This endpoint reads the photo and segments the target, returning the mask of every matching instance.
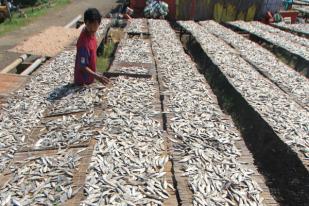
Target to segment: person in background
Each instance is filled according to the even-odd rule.
[[[9,10],[12,11],[18,10],[16,9],[18,8],[14,5],[14,1],[12,0],[1,0],[1,4],[2,6],[6,6],[7,5]]]
[[[77,85],[87,85],[91,84],[96,80],[104,84],[108,84],[109,80],[105,77],[96,73],[96,54],[97,46],[96,33],[98,29],[101,22],[102,17],[100,13],[96,8],[90,8],[85,11],[84,15],[84,19],[85,27],[82,31],[78,39],[77,44],[77,51],[75,64],[74,75],[74,83]]]

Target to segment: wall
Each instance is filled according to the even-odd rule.
[[[163,0],[169,4],[170,13],[169,15],[169,19],[184,20],[201,20],[214,19],[217,21],[221,21],[244,20],[251,21],[257,16],[265,15],[268,10],[275,11],[279,9],[282,4],[282,0]],[[141,7],[145,5],[145,0],[131,0],[131,5],[138,5]],[[143,8],[139,8],[142,13]]]
[[[248,20],[253,20],[258,10],[262,5],[260,0],[194,0],[190,1],[186,0],[176,0],[176,19],[181,20],[186,20],[190,19],[197,20],[214,19],[218,21],[227,21],[239,19]]]

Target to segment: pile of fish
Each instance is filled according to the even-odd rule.
[[[47,107],[51,105],[51,101],[47,98],[53,98],[59,95],[57,89],[66,85],[70,82],[73,72],[74,61],[75,55],[74,51],[65,51],[51,61],[40,69],[35,76],[32,77],[25,87],[16,92],[3,106],[0,116],[0,148],[10,147],[16,150],[18,146],[24,142],[31,132],[32,128],[38,125]],[[0,155],[0,168],[4,167],[8,160],[6,156]]]
[[[253,21],[249,23],[255,27],[266,32],[273,34],[281,38],[283,39],[281,40],[285,40],[288,42],[293,42],[299,44],[308,48],[309,46],[309,40],[303,37],[300,37],[294,34],[289,33],[273,27],[262,23],[257,21]]]
[[[271,43],[285,49],[291,53],[295,54],[303,58],[307,61],[309,62],[309,51],[308,46],[305,46],[301,44],[290,41],[291,40],[286,37],[282,37],[277,34],[271,32],[265,31],[264,30],[259,28],[256,24],[254,25],[250,23],[242,21],[237,21],[233,22],[229,22],[229,24],[239,28],[242,30],[247,31],[261,38],[266,40]]]
[[[279,28],[282,28],[290,31],[295,32],[302,34],[309,35],[309,25],[308,23],[300,24],[287,24],[283,22],[278,22],[280,23],[274,23],[273,25]]]
[[[191,21],[179,22],[180,25],[195,37],[203,49],[205,53],[224,75],[231,84],[266,122],[269,124],[281,140],[291,147],[298,155],[302,161],[309,157],[309,116],[308,111],[296,103],[286,94],[271,82],[256,71],[252,66],[239,56],[236,50],[235,50],[223,41],[208,32],[201,26]]]
[[[136,67],[123,67],[115,69],[116,72],[124,73],[129,74],[139,74],[144,75],[149,74],[149,70],[141,66],[140,67],[134,66]]]
[[[148,29],[147,26],[147,19],[137,19],[135,18],[130,20],[127,27],[126,28],[127,33],[132,33],[137,34],[142,33],[146,33]]]
[[[81,157],[78,155],[83,151],[62,151],[57,154],[37,157],[31,157],[24,160],[20,161],[9,167],[9,175],[11,175],[7,182],[4,183],[0,189],[0,205],[21,205],[25,206],[38,205],[58,205],[73,197],[78,192],[79,188],[76,188],[73,184],[73,175],[79,164]]]
[[[153,81],[149,79],[139,79],[120,77],[113,81],[107,95],[108,105],[111,108],[107,115],[103,129],[97,137],[98,141],[95,148],[88,171],[84,190],[87,198],[81,205],[162,205],[164,200],[169,197],[167,190],[174,187],[166,182],[164,166],[170,158],[164,152],[164,139],[162,135],[162,127],[155,117],[161,112],[154,106],[158,100],[156,94],[158,89]]]
[[[139,63],[153,63],[153,61],[151,53],[150,44],[147,40],[138,38],[124,38],[119,44],[117,52],[115,56],[115,62]]]
[[[272,81],[294,98],[298,102],[309,111],[309,83],[307,78],[299,74],[294,70],[276,58],[276,56],[266,49],[236,33],[228,29],[213,21],[200,22],[204,29],[225,41],[237,50],[244,59],[255,66],[255,67]]]
[[[183,175],[188,177],[189,184],[193,194],[193,205],[262,205],[261,190],[257,184],[252,178],[253,172],[238,160],[241,152],[235,147],[235,142],[241,138],[231,119],[224,114],[220,109],[215,97],[205,80],[204,76],[199,73],[195,65],[184,51],[182,46],[175,33],[170,27],[167,21],[160,20],[149,20],[150,31],[152,38],[153,49],[157,62],[159,75],[162,76],[164,89],[163,93],[166,97],[164,103],[170,116],[168,120],[169,126],[175,136],[172,140],[173,142],[173,154],[182,157],[180,160],[175,159],[173,164],[180,164],[183,169]]]
[[[103,105],[102,104],[105,88],[103,85],[95,84],[96,85],[88,86],[82,86],[84,87],[76,86],[72,86],[71,88],[67,89],[66,90],[66,94],[61,97],[58,98],[54,101],[52,106],[48,113],[49,116],[56,115],[71,113],[87,111],[97,106]]]
[[[25,87],[16,92],[14,96],[8,99],[8,101],[4,106],[1,112],[0,133],[0,144],[2,148],[17,142],[23,142],[26,137],[26,134],[30,132],[31,128],[39,122],[46,107],[51,104],[47,97],[53,98],[59,94],[54,92],[56,89],[65,85],[70,81],[73,74],[74,58],[75,55],[73,51],[67,51],[62,53],[48,64],[43,66],[37,74],[30,81]]]
[[[1,162],[0,167],[0,171],[1,173],[5,170],[7,166],[13,158],[15,153],[17,150],[17,146],[12,146],[12,147],[4,149],[0,151],[0,160]]]
[[[37,126],[43,116],[45,110],[52,105],[53,101],[61,96],[66,92],[63,88],[66,88],[68,84],[72,82],[74,68],[75,54],[75,50],[69,50],[61,53],[50,61],[42,66],[35,74],[25,86],[25,87],[15,92],[13,96],[7,99],[7,103],[2,105],[0,116],[0,149],[6,148],[9,155],[0,154],[0,172],[12,158],[14,153],[30,134],[33,127]],[[98,33],[106,31],[109,24],[104,23],[108,21],[103,20],[100,29]]]
[[[49,120],[41,123],[43,127],[41,130],[43,133],[39,136],[39,140],[34,144],[35,148],[44,148],[53,147],[60,148],[69,146],[83,143],[89,141],[92,137],[96,135],[98,130],[99,130],[103,120],[104,116],[100,117],[96,116],[93,112],[86,112],[80,117],[74,115],[68,116],[64,116],[60,118],[53,120]]]

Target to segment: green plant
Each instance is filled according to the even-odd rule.
[[[104,50],[103,55],[98,57],[97,60],[97,70],[100,72],[104,72],[108,71],[110,64],[111,60],[112,61],[114,53],[114,51],[116,47],[115,43],[112,42],[114,41],[109,40],[104,46]]]

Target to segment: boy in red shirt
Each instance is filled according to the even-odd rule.
[[[94,78],[103,84],[108,84],[108,78],[107,78],[96,73],[96,52],[97,48],[96,33],[98,29],[101,22],[102,17],[98,10],[94,8],[91,8],[85,11],[84,16],[85,27],[81,33],[79,38],[77,42],[77,51],[75,64],[74,77],[74,83],[77,85],[88,85],[94,82]]]

